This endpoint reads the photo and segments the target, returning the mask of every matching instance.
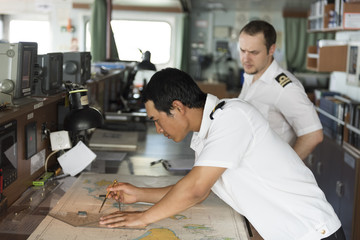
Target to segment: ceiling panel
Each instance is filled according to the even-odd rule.
[[[274,11],[281,11],[285,9],[292,10],[303,11],[307,11],[310,7],[310,5],[313,0],[150,0],[112,0],[113,4],[116,5],[135,6],[154,7],[181,8],[182,4],[181,2],[187,3],[186,6],[193,10],[207,11],[216,10],[222,10],[226,11],[230,10],[245,11],[255,11],[259,10]],[[74,2],[81,1],[90,1],[88,0],[74,0]]]
[[[112,0],[113,5],[135,6],[148,7],[177,7],[181,6],[181,4],[179,0],[150,0],[152,1],[146,0]]]
[[[117,6],[127,8],[132,8],[130,7],[137,8],[152,8],[157,9],[161,8],[168,9],[182,9],[181,1],[179,0],[112,0],[112,2],[113,6]],[[94,0],[73,0],[74,5],[75,4],[89,4],[93,3]]]
[[[135,10],[146,9],[154,11],[164,9],[164,11],[170,11],[172,10],[178,12],[182,10],[182,3],[185,3],[186,7],[192,10],[206,11],[219,10],[227,11],[231,10],[244,11],[274,11],[287,9],[301,11],[306,11],[310,9],[310,5],[313,0],[112,0],[113,6],[121,6],[126,10]],[[44,4],[61,3],[63,4],[68,3],[88,5],[93,3],[94,0],[0,0],[0,13],[20,12],[30,8],[35,5]]]
[[[226,11],[230,10],[245,11],[251,11],[262,10],[275,11],[279,10],[281,11],[285,9],[301,11],[306,11],[310,9],[310,5],[313,0],[191,0],[192,9],[203,10],[222,10]]]

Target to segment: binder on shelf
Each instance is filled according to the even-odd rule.
[[[360,104],[359,104],[355,106],[354,105],[352,116],[353,114],[352,120],[351,118],[350,126],[351,126],[356,129],[351,129],[349,135],[349,144],[350,144],[359,149],[360,149],[360,134],[353,130],[360,128]]]
[[[319,116],[321,122],[323,126],[323,130],[324,134],[333,139],[338,143],[341,144],[343,140],[344,124],[345,115],[348,111],[347,103],[342,100],[331,96],[321,97],[319,108],[334,118],[328,118],[330,117],[321,112]]]
[[[325,96],[320,98],[318,111],[320,120],[323,126],[323,131],[325,135],[335,140],[339,144],[346,142],[360,150],[360,102],[355,101],[351,99],[336,95],[333,96]]]

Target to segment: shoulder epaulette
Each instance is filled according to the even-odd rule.
[[[210,114],[210,119],[213,120],[214,119],[213,116],[214,112],[218,109],[220,108],[221,110],[222,108],[225,104],[225,101],[221,101],[223,102],[218,103]]]
[[[278,83],[283,87],[284,87],[288,84],[292,82],[284,73],[279,74],[276,78],[275,78]]]

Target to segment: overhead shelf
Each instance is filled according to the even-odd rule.
[[[338,71],[345,72],[347,63],[347,55],[348,45],[337,45],[335,46],[324,46],[319,48],[316,46],[309,46],[307,54],[307,69],[318,72],[327,72]]]
[[[339,1],[339,5],[333,4],[324,4],[321,2],[312,6],[311,13],[312,13],[308,18],[308,32],[328,32],[333,31],[356,30],[360,30],[360,2],[347,2]]]

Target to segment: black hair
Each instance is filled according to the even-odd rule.
[[[181,102],[186,106],[190,108],[203,108],[205,104],[206,99],[206,95],[199,87],[192,78],[192,77],[185,72],[178,69],[172,68],[167,68],[159,71],[154,74],[145,88],[142,94],[142,101],[145,103],[150,100],[154,102],[154,106],[158,111],[162,111],[171,116],[170,110],[174,107],[172,107],[173,101],[177,100]]]
[[[265,21],[261,20],[256,20],[252,21],[247,24],[241,29],[240,34],[243,32],[249,35],[253,36],[259,33],[263,33],[265,39],[265,43],[268,53],[271,46],[276,43],[276,32],[273,26],[269,23]]]

